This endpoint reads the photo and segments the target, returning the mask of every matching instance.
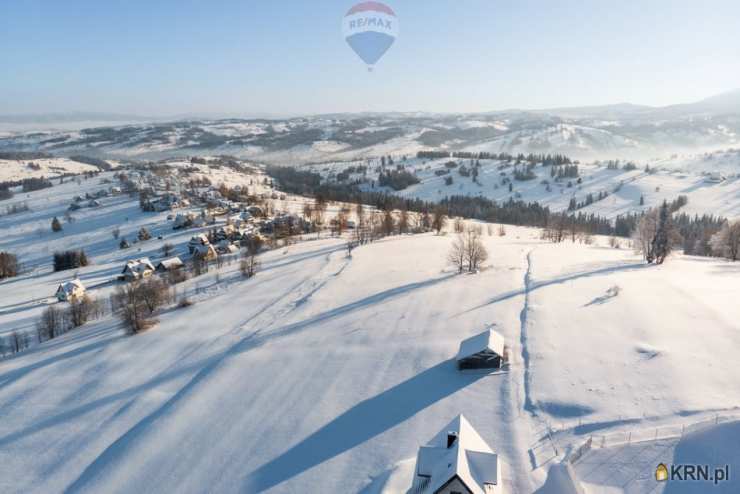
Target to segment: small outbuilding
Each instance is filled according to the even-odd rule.
[[[61,284],[58,287],[56,294],[57,299],[61,302],[66,302],[81,298],[85,295],[86,291],[84,286],[78,278]]]
[[[505,359],[505,345],[503,336],[492,330],[488,330],[480,334],[462,341],[456,359],[459,370],[476,369],[498,369],[503,366]]]
[[[499,457],[481,437],[463,415],[459,415],[426,445],[420,447],[417,456],[414,480],[409,492],[421,494],[503,494],[501,461]]]

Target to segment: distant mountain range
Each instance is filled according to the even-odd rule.
[[[510,110],[471,114],[399,113],[332,114],[289,118],[227,118],[192,115],[179,116],[166,121],[131,115],[90,113],[0,116],[5,133],[0,133],[0,150],[43,151],[61,155],[86,154],[97,156],[151,159],[174,156],[228,154],[264,161],[289,164],[354,159],[390,154],[412,154],[423,149],[438,149],[517,153],[562,153],[579,159],[624,158],[633,159],[661,157],[669,153],[708,151],[740,145],[740,93],[740,89],[694,103],[659,107],[627,104],[538,110]],[[89,128],[70,130],[48,130],[50,123],[90,122]],[[32,132],[34,122],[38,122],[42,132]]]

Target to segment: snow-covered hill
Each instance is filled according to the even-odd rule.
[[[64,158],[42,158],[40,159],[16,160],[8,160],[0,159],[0,182],[8,181],[15,182],[30,178],[38,178],[42,177],[51,178],[68,174],[81,174],[87,172],[98,172],[99,168],[91,165],[78,162]]]
[[[548,469],[591,434],[676,424],[734,411],[740,407],[737,355],[740,343],[736,329],[740,308],[733,303],[738,272],[732,263],[676,255],[661,267],[647,267],[628,248],[608,249],[604,238],[591,245],[545,243],[535,229],[507,227],[507,235],[482,237],[491,255],[484,269],[476,275],[457,275],[444,261],[455,235],[395,236],[358,248],[348,258],[343,238],[315,238],[261,254],[262,268],[254,279],[244,280],[235,265],[224,265],[177,288],[192,295],[194,306],[160,312],[158,326],[137,336],[125,336],[117,320],[110,316],[0,362],[0,492],[328,492],[398,492],[384,481],[405,470],[416,450],[461,412],[504,461],[504,484],[509,492],[534,493],[548,479]],[[63,274],[50,272],[48,256],[57,245],[85,246],[94,262],[78,272],[96,297],[108,294],[126,256],[155,256],[163,240],[182,248],[188,234],[171,231],[163,214],[141,214],[135,199],[111,197],[55,237],[43,227],[73,195],[100,186],[93,180],[30,193],[31,212],[1,219],[0,250],[16,251],[32,268],[18,277],[0,282],[0,332],[33,328]],[[508,372],[491,375],[458,373],[453,360],[461,340],[492,326],[505,336],[511,364]],[[139,245],[140,251],[120,251],[109,230],[116,223],[128,234],[145,224],[164,238]]]
[[[276,164],[296,164],[416,153],[419,149],[439,149],[521,153],[560,153],[579,159],[640,159],[661,158],[677,153],[712,151],[737,145],[740,140],[740,109],[735,92],[693,104],[654,108],[623,104],[609,106],[528,111],[515,110],[470,114],[383,113],[309,116],[284,119],[230,119],[216,120],[194,119],[124,125],[94,126],[72,130],[50,130],[47,124],[32,132],[25,123],[0,127],[0,150],[46,151],[61,155],[84,154],[105,157],[155,159],[178,156],[228,154]]]
[[[512,199],[538,203],[548,206],[554,211],[567,211],[573,199],[578,205],[576,212],[592,213],[609,218],[646,210],[661,204],[665,200],[672,201],[681,196],[688,198],[688,204],[682,211],[691,214],[711,214],[732,218],[740,216],[740,151],[729,150],[712,153],[673,156],[665,159],[634,163],[623,161],[610,169],[608,162],[578,163],[578,177],[558,179],[552,176],[552,167],[539,163],[531,169],[532,178],[518,181],[514,176],[517,170],[524,172],[527,168],[526,162],[516,166],[516,160],[425,159],[411,158],[396,161],[383,168],[380,159],[328,163],[304,167],[320,174],[327,181],[346,183],[360,182],[365,190],[384,190],[404,197],[435,201],[454,195],[486,198],[502,202]],[[399,166],[415,175],[421,182],[399,191],[377,187],[379,173],[394,170]],[[470,173],[477,160],[481,166],[476,180],[461,173]],[[362,170],[349,174],[344,181],[341,174],[353,170]],[[588,203],[590,195],[594,203]]]

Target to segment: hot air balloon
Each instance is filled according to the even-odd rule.
[[[346,41],[354,51],[368,66],[368,70],[372,71],[373,67],[382,57],[393,44],[398,34],[398,20],[393,10],[381,2],[370,1],[360,3],[351,8],[343,20],[343,31]]]

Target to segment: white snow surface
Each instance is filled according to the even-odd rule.
[[[402,492],[416,449],[462,412],[502,461],[506,492],[532,493],[545,484],[549,466],[592,434],[683,422],[686,418],[734,412],[740,405],[737,279],[740,272],[734,263],[676,255],[661,267],[646,267],[631,251],[607,248],[605,238],[593,245],[544,243],[536,229],[508,227],[506,237],[482,237],[492,256],[477,275],[458,275],[444,263],[454,235],[395,236],[357,249],[348,258],[344,239],[316,238],[260,255],[262,268],[254,279],[242,280],[236,265],[226,265],[177,288],[192,295],[193,307],[162,311],[157,326],[139,336],[126,336],[116,319],[108,317],[0,362],[0,492],[278,492]],[[193,231],[173,232],[165,214],[141,214],[136,201],[124,196],[103,198],[101,207],[74,212],[78,220],[56,235],[49,230],[52,215],[61,216],[74,195],[102,188],[99,179],[61,185],[24,196],[32,211],[0,218],[0,251],[15,251],[27,269],[21,276],[0,282],[0,333],[33,329],[43,308],[53,303],[55,286],[77,274],[93,297],[106,297],[116,285],[113,280],[127,259],[149,257],[156,263],[162,242],[172,242],[180,255]],[[503,335],[510,352],[510,371],[493,375],[458,373],[453,362],[461,341],[491,327]],[[84,247],[93,263],[77,272],[51,273],[50,256],[55,249]],[[121,252],[110,231],[116,225],[127,238],[146,225],[155,239]],[[548,432],[552,432],[558,450],[553,454]]]
[[[49,178],[58,176],[64,174],[80,174],[86,172],[96,172],[100,170],[96,167],[91,165],[81,163],[64,158],[43,158],[45,159],[22,160],[0,160],[0,182],[7,181],[18,181],[29,178],[40,177],[45,177]],[[39,169],[35,169],[29,166],[30,163],[38,165]]]

